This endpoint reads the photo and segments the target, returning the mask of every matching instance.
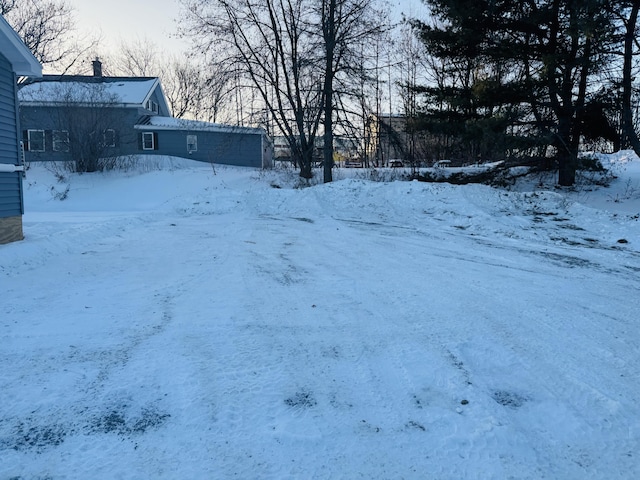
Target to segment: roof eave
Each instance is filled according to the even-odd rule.
[[[14,72],[19,76],[38,77],[42,77],[42,66],[40,63],[22,41],[18,35],[6,21],[2,15],[0,15],[0,33],[6,39],[6,43],[9,48],[3,49],[3,53],[7,59],[11,62]]]
[[[138,130],[171,131],[205,132],[224,133],[238,133],[260,135],[267,134],[264,130],[260,128],[227,126],[223,127],[218,126],[206,127],[183,125],[177,125],[173,126],[167,125],[141,124],[137,124],[133,127]]]
[[[48,101],[39,101],[19,100],[20,107],[63,107],[67,106],[84,107],[117,108],[124,108],[139,109],[143,107],[139,104],[135,103],[116,103],[106,102],[103,104],[76,102],[70,102],[66,101],[62,102]]]
[[[148,100],[149,100],[157,87],[159,90],[159,99],[162,105],[167,112],[171,113],[171,109],[170,109],[159,78],[155,76],[155,81],[147,94],[144,99],[142,105],[146,105]]]

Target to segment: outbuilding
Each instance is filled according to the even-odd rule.
[[[272,166],[273,148],[265,132],[262,128],[245,127],[182,119],[164,116],[149,116],[143,121],[134,126],[138,133],[139,145],[145,153],[152,153],[186,158],[209,163],[267,168]]]
[[[0,14],[0,244],[6,243],[23,239],[22,217],[24,210],[22,177],[24,173],[24,159],[20,131],[19,109],[16,91],[19,77],[40,77],[42,73],[42,66],[32,54],[6,20]]]

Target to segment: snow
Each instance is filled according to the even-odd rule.
[[[640,331],[637,324],[640,301],[640,160],[626,152],[604,159],[616,175],[608,187],[582,185],[572,190],[554,188],[549,178],[522,180],[509,189],[400,181],[372,182],[365,170],[338,170],[335,183],[301,188],[294,172],[266,171],[183,162],[119,172],[76,175],[32,165],[25,180],[25,241],[0,246],[1,317],[0,323],[0,479],[247,479],[427,479],[640,479]]]
[[[222,132],[229,132],[255,134],[263,134],[264,130],[260,128],[245,127],[229,125],[200,121],[158,116],[153,116],[149,118],[149,125],[162,129],[168,129],[173,130],[178,129],[199,131]],[[138,128],[149,128],[145,125]]]
[[[155,78],[123,78],[115,81],[110,80],[96,83],[88,83],[84,81],[50,81],[36,82],[24,86],[19,90],[18,95],[21,103],[27,104],[32,103],[65,103],[73,101],[93,103],[103,101],[110,101],[114,99],[123,104],[142,104],[159,81]]]

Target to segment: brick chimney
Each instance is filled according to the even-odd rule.
[[[101,78],[102,76],[102,62],[96,56],[96,59],[92,61],[93,71],[93,76],[96,78]]]

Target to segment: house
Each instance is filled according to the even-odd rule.
[[[151,152],[212,163],[265,168],[272,166],[272,156],[273,148],[263,129],[219,124],[192,120],[178,119],[171,117],[157,115],[147,117],[135,125],[143,152]]]
[[[361,164],[361,157],[362,151],[360,139],[350,136],[336,135],[334,137],[334,163],[337,165],[341,165],[348,166],[348,164]]]
[[[285,136],[274,136],[273,141],[274,159],[283,163],[295,162],[292,153],[292,149],[290,143],[290,139]],[[324,140],[322,136],[318,136],[314,138],[314,144],[312,156],[312,161],[315,166],[321,165],[323,161],[323,150]],[[299,142],[299,138],[297,136],[295,142]]]
[[[335,165],[341,165],[343,162],[356,156],[358,150],[357,141],[351,138],[342,136],[334,135],[333,140],[334,153],[333,158]],[[288,138],[284,136],[275,136],[273,140],[274,160],[282,162],[292,162],[292,150]],[[314,166],[321,166],[324,161],[324,137],[321,135],[314,138],[314,149],[312,159]]]
[[[394,161],[402,161],[407,160],[407,149],[406,116],[397,114],[383,114],[379,115],[374,115],[369,118],[368,127],[370,134],[368,139],[366,152],[369,159],[373,160],[374,164],[380,166],[388,165]]]
[[[271,159],[269,144],[264,130],[177,119],[173,118],[158,77],[111,77],[102,75],[102,63],[96,59],[93,63],[93,76],[67,75],[47,75],[21,87],[18,93],[21,107],[21,117],[26,161],[82,161],[89,158],[103,159],[132,155],[167,155],[220,164],[259,167],[269,166]]]
[[[42,75],[42,67],[4,18],[0,14],[0,199],[0,244],[23,239],[22,216],[24,212],[22,186],[22,180],[23,160],[20,139],[20,127],[18,102],[16,93],[18,77],[36,77]]]
[[[284,136],[273,136],[274,160],[284,162],[291,162],[291,148],[288,139]]]
[[[399,114],[381,114],[371,116],[368,120],[367,125],[369,133],[366,142],[366,155],[376,166],[398,166],[408,164],[415,165],[430,164],[435,160],[432,156],[437,155],[436,141],[427,133],[416,130],[415,118]]]

